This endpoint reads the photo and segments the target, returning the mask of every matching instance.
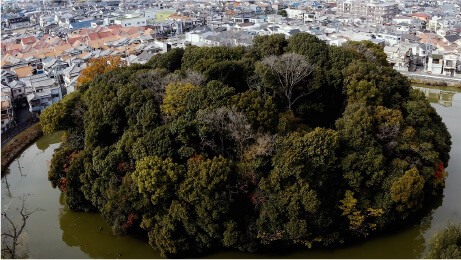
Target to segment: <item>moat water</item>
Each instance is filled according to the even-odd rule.
[[[44,210],[34,213],[27,222],[26,230],[21,238],[25,246],[19,249],[29,258],[160,258],[159,253],[152,249],[145,240],[129,236],[117,237],[112,235],[111,229],[103,220],[100,214],[72,212],[64,206],[60,190],[52,188],[47,178],[49,165],[54,149],[58,148],[62,133],[56,133],[41,138],[24,151],[9,167],[9,173],[4,176],[1,183],[2,207],[9,205],[10,211],[14,211],[17,206],[17,200],[12,198],[25,194],[29,194],[27,201],[30,208],[40,208]],[[448,175],[442,203],[420,221],[408,227],[381,235],[359,242],[332,248],[310,250],[306,249],[275,254],[253,254],[230,250],[201,256],[205,258],[421,258],[426,251],[428,241],[434,233],[443,229],[448,221],[455,223],[461,222],[461,160],[461,89],[445,87],[434,87],[430,88],[420,88],[424,92],[447,126],[452,136],[451,160],[447,169]],[[6,225],[2,221],[2,228]]]

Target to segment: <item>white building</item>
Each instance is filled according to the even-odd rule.
[[[114,24],[118,24],[122,26],[122,27],[137,26],[143,26],[147,25],[147,21],[145,17],[136,17],[132,18],[118,18],[114,20]]]
[[[443,70],[443,62],[444,64],[443,58],[444,56],[442,52],[438,51],[434,51],[429,57],[427,69],[427,71],[433,74],[442,74]]]
[[[267,20],[268,18],[267,22],[270,24],[278,24],[284,21],[285,19],[286,21],[285,17],[284,17],[281,15],[273,14],[269,14],[271,15],[267,15]]]
[[[368,1],[358,1],[350,0],[344,2],[338,3],[338,15],[359,18],[365,18],[369,22],[381,23],[385,22],[389,22],[394,16],[398,14],[398,3],[371,3]]]
[[[285,9],[285,10],[287,13],[287,18],[294,19],[303,20],[304,18],[304,13],[307,11],[296,9]]]
[[[387,45],[392,46],[400,43],[401,39],[401,35],[393,34],[379,33],[377,34],[376,35],[376,39],[384,40],[386,44]]]
[[[84,68],[79,66],[75,64],[63,70],[63,74],[62,72],[64,83],[65,85],[67,90],[67,94],[71,93],[75,91],[76,83],[77,80],[80,75],[81,70]],[[83,64],[84,66],[86,65],[84,64]]]
[[[29,111],[35,115],[40,115],[43,110],[47,108],[53,104],[59,102],[62,98],[62,94],[61,89],[58,85],[57,87],[53,87],[44,89],[38,92],[30,93],[32,94],[27,95],[27,100],[29,104]]]
[[[457,70],[458,72],[459,66],[456,64],[458,64],[459,54],[452,52],[448,52],[443,54],[443,75],[454,76]]]

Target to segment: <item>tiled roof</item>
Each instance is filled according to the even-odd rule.
[[[78,37],[68,38],[67,41],[69,44],[73,44],[77,41],[80,41],[84,39],[84,38],[80,36]]]
[[[71,44],[67,43],[59,46],[55,46],[53,49],[56,51],[64,51],[69,49],[72,48]]]
[[[100,32],[99,31],[98,36],[100,39],[112,36],[112,33],[108,31],[104,32]]]
[[[28,37],[21,39],[21,43],[24,45],[26,45],[31,44],[36,42],[36,38],[33,36],[29,36],[31,37]]]
[[[23,46],[20,44],[14,44],[7,46],[7,48],[5,49],[10,50],[21,50]]]
[[[28,76],[32,75],[32,71],[33,67],[31,66],[24,66],[26,67],[15,68],[14,70],[18,76],[18,78],[24,78]]]
[[[98,33],[89,33],[87,36],[89,40],[96,40],[100,38],[98,35]]]

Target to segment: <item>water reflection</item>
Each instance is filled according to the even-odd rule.
[[[158,254],[149,246],[147,242],[130,236],[118,237],[113,236],[110,228],[103,220],[99,214],[72,212],[63,206],[63,198],[59,191],[51,188],[47,176],[47,161],[51,160],[54,149],[59,146],[55,143],[60,142],[62,133],[44,136],[23,152],[20,158],[16,159],[7,170],[12,172],[2,178],[2,205],[8,204],[12,197],[25,193],[32,193],[30,204],[47,210],[31,217],[27,229],[29,254],[30,258],[159,258]],[[399,228],[380,235],[360,241],[327,248],[309,250],[305,249],[289,250],[272,254],[253,254],[232,250],[226,250],[201,256],[205,258],[418,258],[422,257],[426,249],[428,239],[445,225],[447,220],[459,221],[461,213],[461,205],[459,201],[461,194],[461,160],[455,160],[461,157],[461,89],[428,87],[420,88],[428,97],[447,126],[452,135],[452,149],[450,154],[452,159],[447,170],[449,174],[444,194],[425,215],[425,217],[404,228]]]
[[[333,259],[356,258],[367,258],[371,259],[378,258],[394,258],[409,259],[420,258],[424,255],[426,248],[426,242],[425,235],[432,227],[434,214],[442,204],[443,195],[431,203],[425,211],[421,213],[421,217],[404,227],[393,229],[381,234],[358,241],[335,245],[328,248],[320,248],[308,249],[304,248],[295,250],[284,250],[286,251],[267,254],[253,254],[241,252],[234,250],[224,250],[218,253],[202,256],[205,258],[299,258]]]
[[[120,237],[114,236],[110,227],[102,218],[99,213],[72,212],[65,206],[59,210],[59,224],[62,231],[62,239],[69,247],[77,247],[91,258],[159,258],[160,256],[148,245],[147,241],[142,241],[130,236],[126,236]],[[63,204],[63,197],[61,194],[60,203]]]
[[[429,102],[433,103],[437,103],[443,106],[447,107],[451,107],[452,105],[453,97],[456,93],[452,91],[445,91],[440,89],[420,88],[418,88],[422,91],[423,91]]]
[[[52,134],[45,135],[37,140],[36,143],[37,148],[42,151],[45,151],[51,145],[49,144],[53,144],[61,142],[62,134],[63,136],[63,131],[59,131]]]

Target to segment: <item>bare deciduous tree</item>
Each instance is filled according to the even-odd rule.
[[[14,219],[10,213],[8,213],[9,206],[11,205],[11,202],[5,206],[1,213],[2,217],[2,223],[4,220],[5,225],[2,224],[2,235],[1,233],[2,241],[2,258],[14,258],[18,257],[18,246],[22,244],[19,239],[25,228],[28,218],[34,213],[43,210],[38,208],[31,210],[27,207],[26,200],[29,195],[28,194],[17,197],[21,201],[21,205],[16,209],[19,215],[20,219],[17,223]]]
[[[201,73],[190,69],[185,71],[185,76],[182,80],[181,82],[186,83],[191,83],[192,85],[197,86],[203,87],[205,85],[206,81],[205,76]]]
[[[298,94],[295,94],[295,87],[304,79],[308,76],[316,69],[316,65],[312,64],[307,58],[301,55],[294,53],[287,53],[280,56],[269,56],[263,60],[263,64],[269,68],[272,74],[276,77],[279,82],[280,90],[286,98],[288,103],[288,109],[291,110],[292,105],[298,100],[303,97],[309,94],[313,91],[312,89],[304,91]]]
[[[238,152],[241,155],[245,146],[249,140],[253,138],[251,127],[244,115],[226,107],[222,107],[211,111],[207,111],[203,110],[199,111],[198,116],[200,122],[204,127],[199,133],[203,144],[222,154],[226,152],[225,140],[231,140],[236,144]],[[219,144],[215,144],[214,137],[219,138]]]
[[[175,73],[171,73],[165,76],[162,83],[164,87],[171,83],[172,82],[180,82],[184,84],[189,83],[195,86],[199,86],[203,87],[205,85],[206,81],[205,77],[199,72],[191,70],[187,70],[183,73],[179,74]]]
[[[153,93],[157,102],[161,103],[164,95],[166,83],[165,85],[165,79],[166,72],[158,70],[150,70],[145,72],[141,73],[134,74],[132,80],[133,84],[137,85],[141,89],[150,89]]]

